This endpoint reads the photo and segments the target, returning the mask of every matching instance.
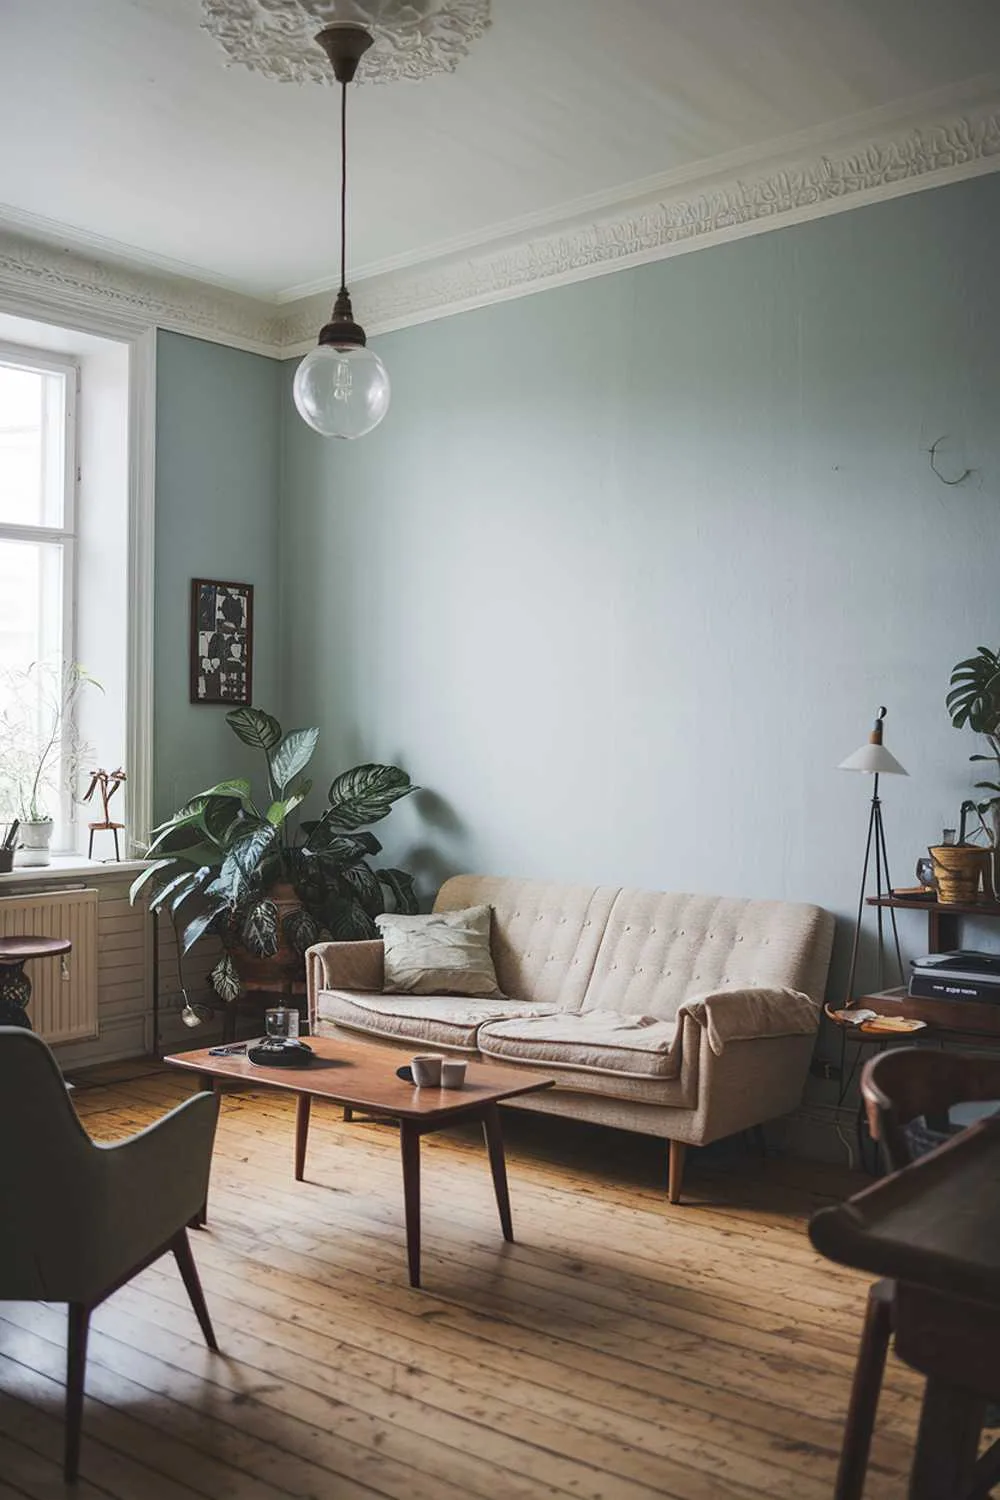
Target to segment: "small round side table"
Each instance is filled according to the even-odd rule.
[[[0,1025],[19,1026],[32,1029],[26,1011],[32,992],[31,980],[23,967],[30,959],[63,955],[71,950],[72,944],[69,939],[29,935],[0,937]]]

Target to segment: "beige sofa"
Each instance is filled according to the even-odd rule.
[[[347,1028],[409,1053],[431,1049],[542,1071],[556,1078],[556,1087],[509,1106],[589,1120],[666,1138],[670,1144],[668,1191],[671,1203],[679,1199],[686,1144],[701,1145],[775,1118],[798,1105],[812,1053],[830,958],[833,916],[812,905],[676,894],[468,875],[447,880],[435,901],[435,912],[487,903],[493,908],[491,946],[503,999],[383,994],[382,942],[322,943],[307,950],[310,1022],[320,1035]]]

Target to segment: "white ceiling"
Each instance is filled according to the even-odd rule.
[[[1000,7],[995,0],[493,0],[493,25],[454,74],[351,91],[351,278],[578,215],[587,203],[628,198],[665,174],[700,175],[734,152],[751,158],[799,131],[839,131],[853,116],[975,79],[1000,58]],[[224,63],[223,53],[200,25],[200,0],[0,0],[0,223],[102,248],[140,264],[163,266],[264,298],[287,298],[329,286],[335,278],[337,142],[336,95],[330,88],[276,83]]]

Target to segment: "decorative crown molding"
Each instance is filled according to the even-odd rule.
[[[955,116],[882,135],[834,153],[782,159],[738,174],[724,175],[697,191],[688,183],[580,222],[566,223],[466,254],[354,280],[352,288],[357,314],[370,334],[387,331],[832,213],[1000,169],[1000,104],[996,99]],[[329,294],[320,294],[287,305],[280,335],[286,354],[302,352],[313,341]]]
[[[988,91],[952,104],[938,95],[919,120],[893,120],[888,110],[869,120],[866,132],[843,135],[835,146],[815,132],[771,149],[766,158],[730,158],[634,188],[625,202],[592,201],[553,221],[507,226],[487,242],[449,248],[422,262],[402,264],[353,277],[351,289],[358,317],[372,335],[882,200],[1000,170],[1000,80]],[[311,347],[331,308],[329,291],[275,304],[159,268],[126,264],[123,246],[112,260],[94,246],[67,248],[70,234],[31,236],[19,225],[5,229],[0,220],[0,304],[13,311],[37,308],[42,316],[82,316],[91,311],[133,328],[156,326],[276,357],[295,356]]]
[[[272,356],[282,353],[281,317],[277,308],[268,303],[219,288],[194,279],[152,271],[96,258],[45,239],[36,239],[0,227],[0,297],[6,305],[18,308],[44,307],[48,314],[76,315],[94,310],[134,328],[156,326]]]
[[[360,62],[356,82],[382,83],[399,79],[416,80],[454,69],[490,24],[490,0],[202,0],[203,27],[219,44],[229,60],[273,81],[330,85],[336,82],[328,60],[315,41],[317,31],[336,23],[361,25],[373,36],[373,45]]]

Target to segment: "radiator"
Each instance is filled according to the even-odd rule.
[[[73,949],[63,957],[29,959],[25,969],[32,982],[32,998],[27,1012],[35,1030],[50,1044],[97,1037],[98,1031],[97,962],[98,932],[98,891],[90,889],[0,899],[0,936],[28,935],[69,938]]]

